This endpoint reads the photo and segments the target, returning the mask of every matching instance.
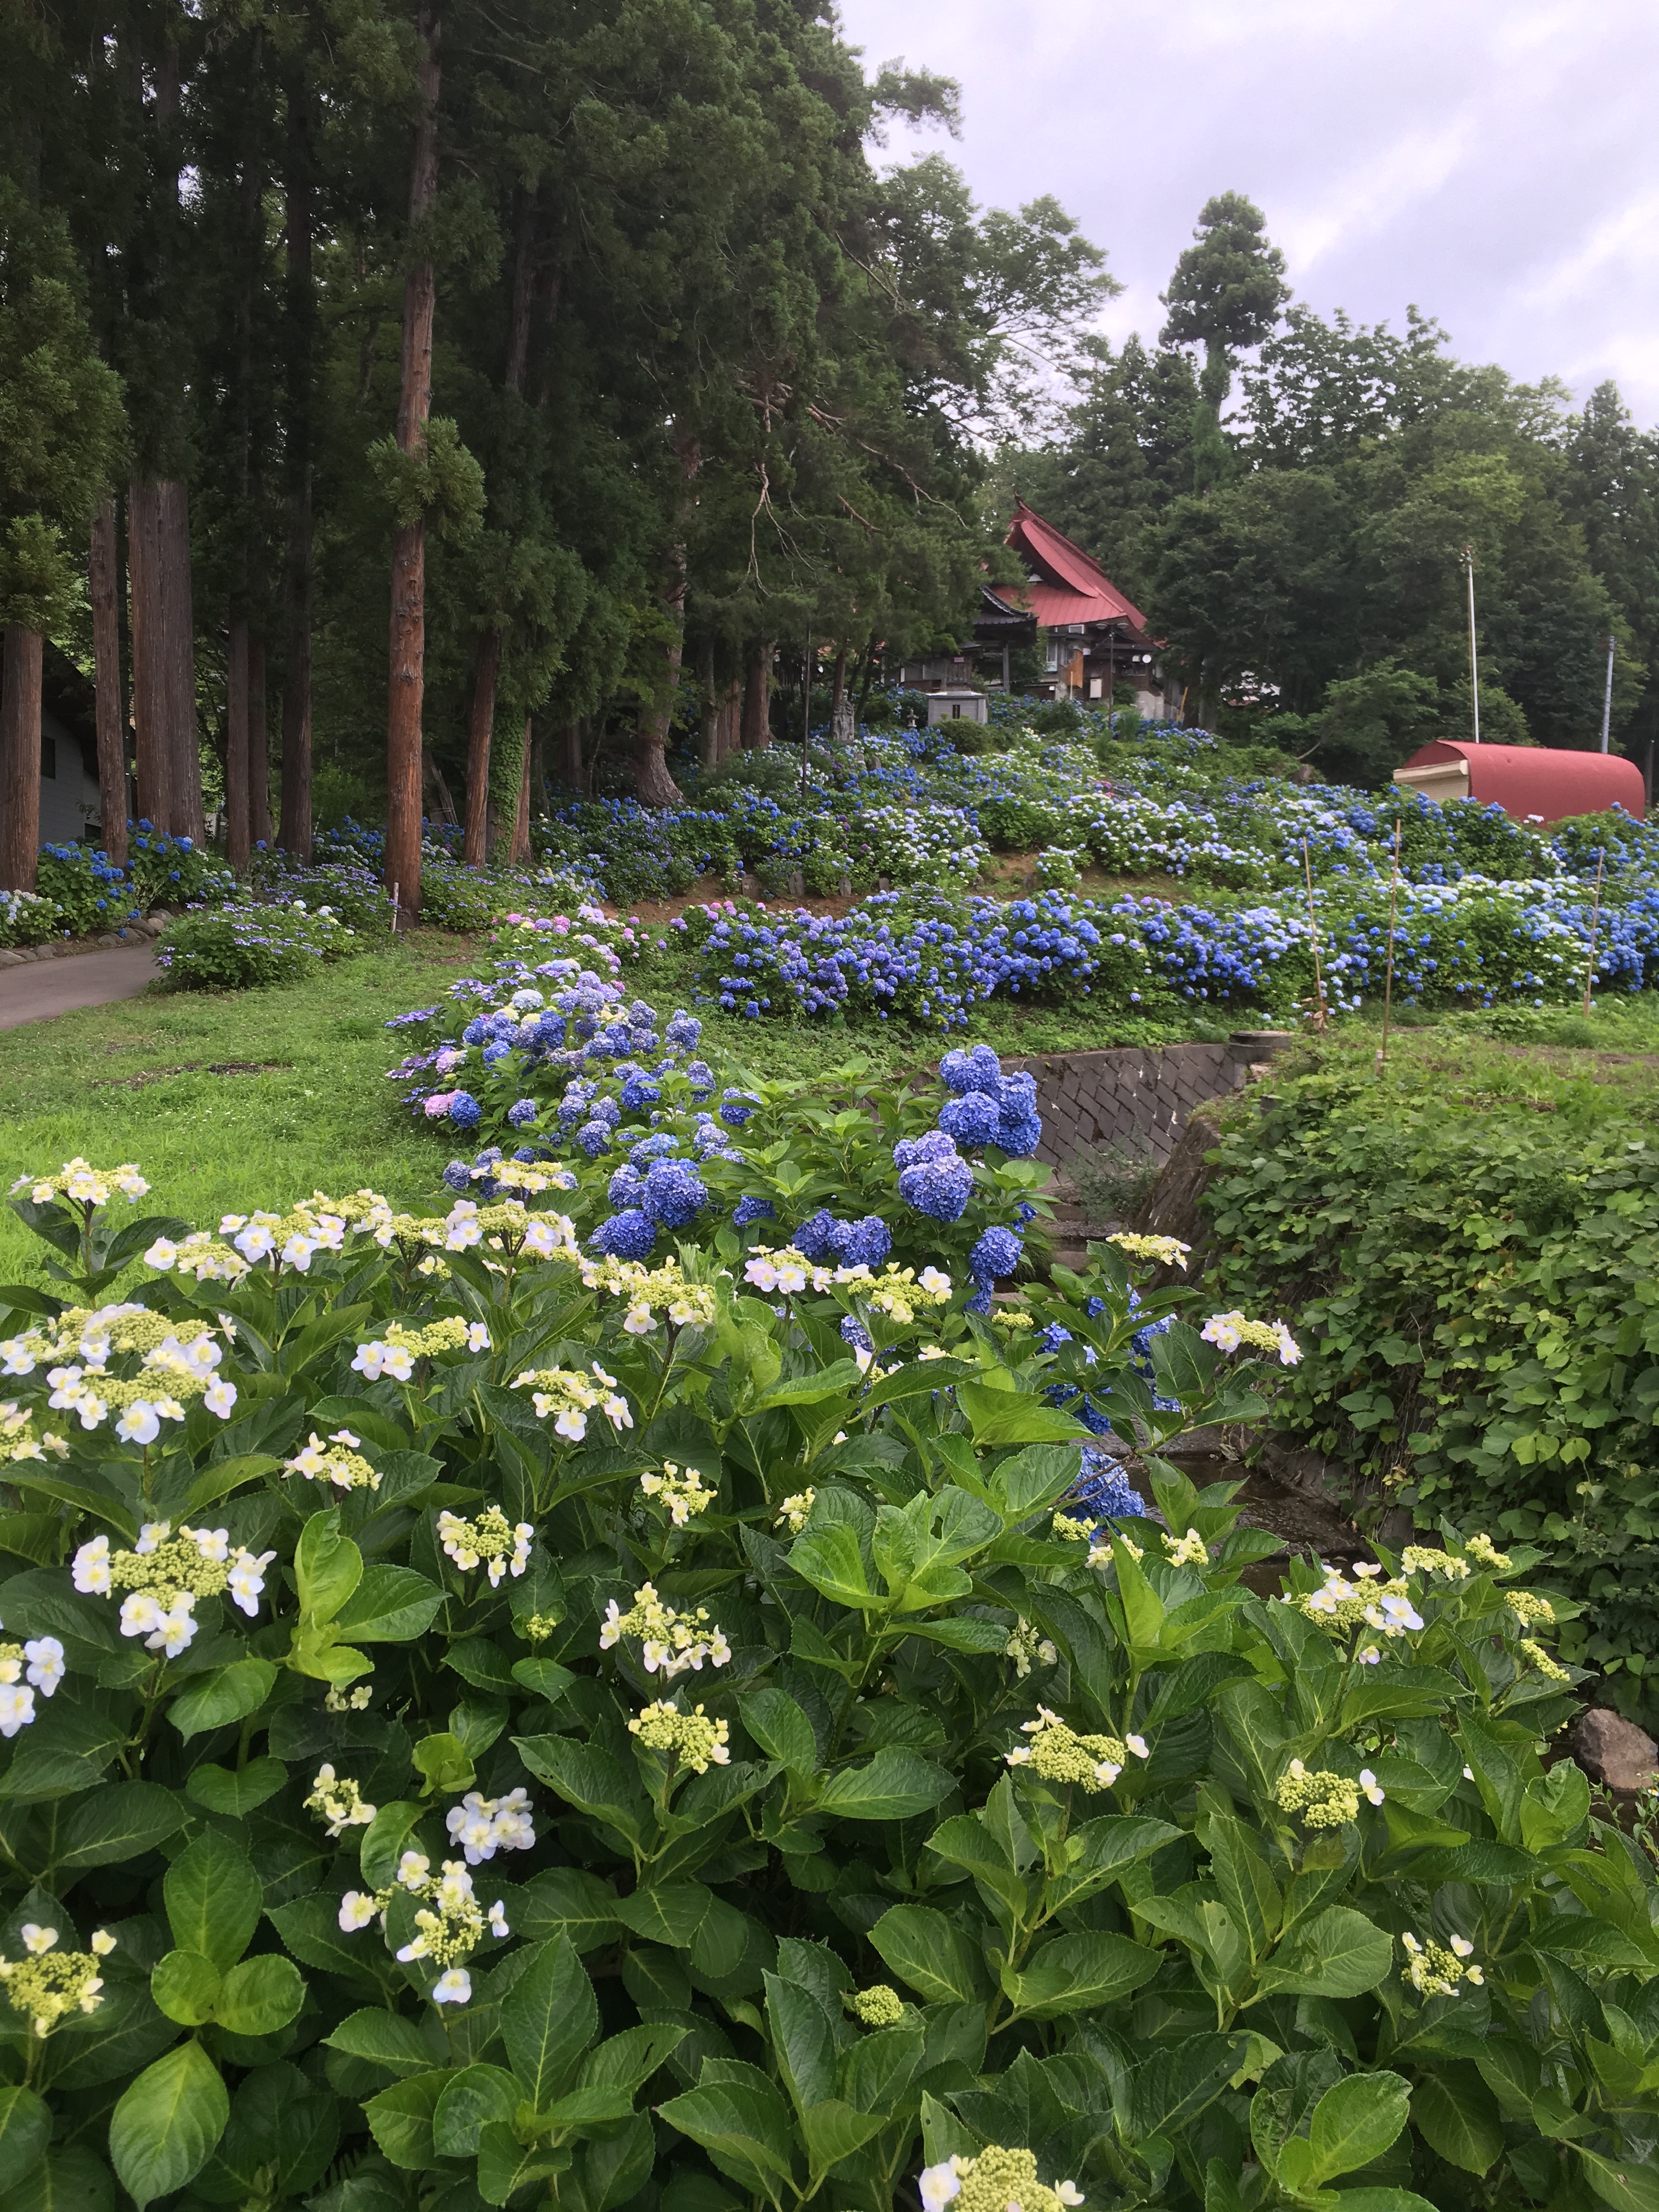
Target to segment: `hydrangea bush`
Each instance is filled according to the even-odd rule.
[[[321,967],[368,949],[370,943],[334,915],[326,903],[312,909],[302,899],[284,905],[239,903],[188,913],[169,925],[157,949],[156,967],[172,989],[236,989],[301,980]]]
[[[669,1018],[573,959],[544,963],[532,972],[509,959],[494,985],[469,978],[451,988],[452,1009],[471,1018],[390,1072],[416,1112],[441,1127],[497,1140],[448,1165],[444,1179],[458,1194],[492,1196],[555,1160],[574,1218],[593,1248],[623,1261],[645,1261],[676,1237],[713,1249],[731,1263],[748,1247],[751,1267],[820,1272],[953,1266],[972,1275],[981,1303],[1021,1268],[1026,1226],[1048,1209],[1040,1194],[1048,1174],[1031,1162],[1042,1132],[1033,1077],[1004,1071],[986,1046],[945,1054],[938,1091],[872,1085],[857,1059],[825,1082],[731,1080],[696,1056],[702,1024],[682,1009]],[[444,1021],[441,1007],[398,1018],[392,1026],[430,1031]],[[847,1192],[860,1193],[863,1214],[844,1218]]]
[[[1277,1540],[1238,1527],[1229,1485],[1194,1491],[1166,1454],[1192,1422],[1255,1417],[1269,1382],[1235,1315],[1207,1340],[1185,1291],[1133,1292],[1133,1239],[999,1319],[945,1302],[900,1311],[863,1280],[750,1286],[691,1246],[655,1267],[582,1252],[544,1187],[407,1217],[368,1191],[203,1229],[134,1214],[144,1179],[77,1163],[23,1185],[18,1210],[46,1239],[49,1288],[7,1292],[3,1674],[14,1694],[0,1756],[0,2032],[8,2208],[308,2203],[339,2212],[538,2203],[662,2212],[1122,2204],[1397,2212],[1508,2203],[1643,2205],[1659,2108],[1659,1960],[1654,1863],[1542,1749],[1570,1707],[1525,1552],[1457,1534],[1352,1575],[1263,1564]],[[1104,1516],[1079,1486],[1092,1434],[1048,1398],[1069,1358],[1152,1504]]]

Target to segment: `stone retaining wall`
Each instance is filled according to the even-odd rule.
[[[1060,1166],[1095,1146],[1113,1145],[1149,1152],[1160,1162],[1170,1158],[1195,1105],[1243,1088],[1251,1066],[1263,1062],[1293,1041],[1288,1032],[1241,1032],[1224,1042],[1189,1042],[1154,1049],[1127,1048],[1006,1060],[1004,1066],[1025,1070],[1036,1076],[1043,1132],[1036,1157],[1049,1166]]]

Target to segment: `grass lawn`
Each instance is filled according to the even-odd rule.
[[[216,1226],[222,1211],[282,1206],[319,1187],[334,1193],[369,1183],[404,1205],[426,1200],[447,1155],[412,1124],[382,1073],[398,1057],[381,1026],[388,1016],[428,999],[476,961],[468,940],[422,931],[405,945],[345,962],[303,984],[229,994],[152,994],[0,1034],[0,1170],[6,1188],[21,1173],[52,1169],[78,1152],[100,1164],[136,1160],[152,1185],[144,1209],[177,1213],[198,1225]],[[33,1274],[38,1243],[8,1212],[0,1215],[0,1281]]]
[[[0,1034],[0,1188],[81,1152],[100,1165],[134,1159],[153,1186],[145,1207],[213,1227],[222,1212],[283,1206],[319,1188],[334,1193],[370,1184],[401,1206],[437,1203],[440,1169],[458,1144],[413,1121],[383,1076],[399,1048],[382,1027],[387,1017],[434,999],[460,975],[483,970],[487,956],[476,940],[423,929],[404,942],[333,967],[303,984],[226,994],[155,993]],[[1620,1111],[1659,1084],[1659,994],[1631,999],[1606,994],[1589,1018],[1571,1008],[1508,1021],[1529,1034],[1489,1037],[1480,1017],[1403,1014],[1389,1049],[1399,1077],[1463,1094],[1466,1105],[1534,1094],[1544,1110]],[[704,1051],[760,1076],[822,1077],[856,1053],[882,1076],[923,1075],[948,1041],[896,1023],[801,1025],[736,1020],[716,1013],[706,1018]],[[1253,1018],[1219,1012],[1164,1024],[1079,1009],[1046,1010],[1000,1003],[981,1009],[969,1036],[1009,1054],[1160,1044],[1184,1036],[1221,1037]],[[665,1009],[693,1000],[690,959],[672,954],[631,979],[639,993]],[[40,1248],[9,1212],[0,1209],[0,1283],[34,1276]],[[1330,1042],[1358,1055],[1375,1051],[1378,1019],[1370,1015],[1341,1020]]]

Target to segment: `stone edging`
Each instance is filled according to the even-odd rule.
[[[121,931],[105,933],[93,939],[53,939],[37,946],[9,948],[0,947],[0,968],[114,949],[134,949],[153,943],[159,938],[171,916],[161,918],[146,917],[143,921],[126,925]]]
[[[1252,1070],[1294,1042],[1293,1032],[1238,1030],[1224,1042],[1189,1042],[1154,1048],[1124,1048],[1006,1059],[1005,1067],[1029,1072],[1037,1079],[1037,1102],[1044,1126],[1036,1158],[1055,1168],[1097,1144],[1146,1151],[1160,1163],[1170,1158],[1195,1106],[1244,1088]]]

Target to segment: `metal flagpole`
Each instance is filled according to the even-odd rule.
[[[1473,714],[1473,743],[1480,744],[1479,700],[1478,659],[1476,641],[1474,574],[1474,562],[1472,544],[1465,544],[1464,556],[1468,580],[1468,598]]]
[[[1610,634],[1607,640],[1607,660],[1600,750],[1606,755],[1609,749],[1610,718],[1616,638]]]

